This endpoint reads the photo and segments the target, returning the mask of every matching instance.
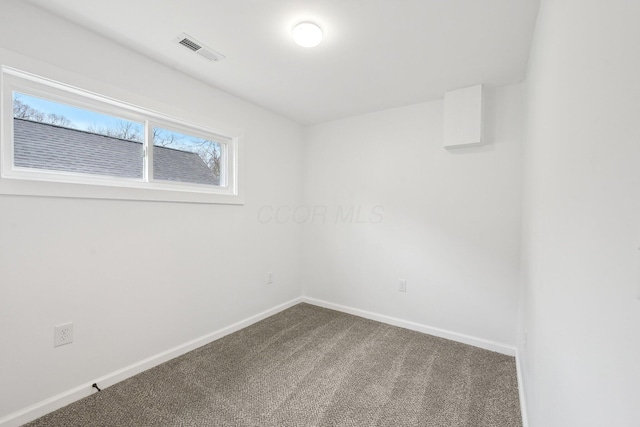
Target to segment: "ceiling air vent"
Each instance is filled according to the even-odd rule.
[[[176,39],[179,44],[196,53],[210,61],[215,62],[220,61],[226,57],[212,49],[207,47],[202,43],[185,33],[181,33]]]

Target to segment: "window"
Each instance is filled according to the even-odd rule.
[[[238,133],[212,131],[206,128],[85,91],[7,68],[2,69],[2,123],[0,192],[13,193],[35,194],[60,196],[233,203],[242,203],[238,196],[237,168],[238,158]],[[43,187],[36,184],[47,182]]]

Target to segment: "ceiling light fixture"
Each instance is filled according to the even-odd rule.
[[[297,24],[293,29],[292,33],[294,41],[299,45],[303,47],[314,47],[320,44],[322,40],[323,34],[322,30],[316,23],[309,21],[304,21]]]

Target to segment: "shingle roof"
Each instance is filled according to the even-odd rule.
[[[141,160],[143,153],[143,147],[141,143],[53,125],[21,119],[14,119],[14,166],[51,170],[103,175],[126,178],[143,178],[143,164]],[[219,185],[219,180],[196,153],[164,147],[154,146],[154,179],[212,185]]]

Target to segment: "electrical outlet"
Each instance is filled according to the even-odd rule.
[[[54,347],[56,347],[72,343],[73,341],[73,322],[63,324],[55,325],[54,328]]]
[[[399,292],[406,292],[407,290],[407,280],[401,279],[400,278],[399,285],[399,289],[398,287]]]
[[[268,272],[267,277],[267,284],[272,284],[273,282],[273,274],[272,272]]]

